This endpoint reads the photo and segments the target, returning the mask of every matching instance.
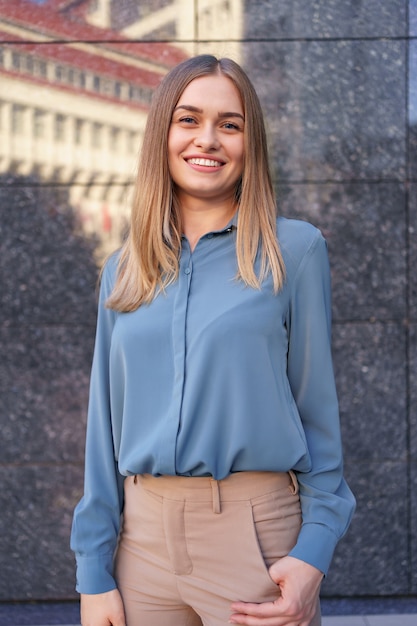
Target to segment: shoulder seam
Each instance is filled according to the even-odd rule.
[[[300,275],[307,261],[311,256],[316,248],[320,242],[325,240],[320,230],[316,229],[315,237],[310,243],[305,253],[301,259],[298,266],[294,276],[293,284],[291,288],[292,293]]]

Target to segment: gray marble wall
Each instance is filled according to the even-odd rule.
[[[334,305],[334,356],[340,399],[347,477],[357,497],[359,507],[347,537],[341,541],[322,593],[327,596],[404,596],[417,594],[417,278],[414,270],[417,260],[417,6],[416,0],[369,0],[365,3],[347,0],[248,0],[240,3],[243,17],[238,56],[257,87],[266,113],[280,213],[309,220],[321,228],[328,239],[333,275]],[[0,599],[74,599],[74,562],[68,546],[72,510],[81,493],[85,416],[95,317],[95,283],[97,272],[94,253],[98,237],[82,235],[70,197],[71,181],[62,185],[33,172],[20,174],[13,165],[0,176],[0,341],[2,357],[0,363],[1,484],[0,499]],[[94,47],[98,36],[80,27],[86,14],[61,11],[59,27],[39,10],[59,11],[53,0],[38,3],[22,0],[15,2],[15,30],[10,33],[6,0],[0,0],[0,25],[4,49],[28,45],[21,32],[23,22],[35,22],[40,41],[47,36],[49,46],[66,47],[70,58],[74,40]],[[195,11],[188,40],[195,45],[188,50],[224,52],[233,42],[223,35],[219,41],[203,20],[204,2],[182,1],[181,12]],[[119,30],[137,16],[139,1],[110,2],[113,31],[102,29],[103,42],[124,46]],[[164,59],[163,41],[182,46],[171,23],[146,37],[155,56]],[[62,32],[62,20],[73,26],[72,37]],[[148,1],[148,8],[156,10],[166,3]],[[0,102],[8,98],[0,84]]]

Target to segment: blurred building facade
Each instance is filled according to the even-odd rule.
[[[41,181],[70,185],[70,203],[77,208],[81,228],[88,235],[100,235],[99,258],[117,246],[126,227],[129,211],[129,196],[148,107],[154,89],[168,69],[196,50],[195,19],[188,2],[181,0],[150,3],[99,0],[95,2],[64,2],[60,1],[3,3],[0,14],[1,37],[7,44],[0,50],[0,71],[2,79],[0,89],[0,173],[37,176]],[[201,4],[198,24],[206,29],[237,41],[232,47],[236,59],[241,35],[241,2],[214,1]],[[168,37],[175,39],[176,45],[169,43],[150,45],[133,44],[129,41]],[[81,37],[95,42],[84,46]],[[104,39],[108,40],[105,47],[100,42]],[[37,29],[39,18],[43,28]],[[64,44],[49,43],[63,40]],[[117,45],[111,44],[116,36]],[[75,36],[76,41],[66,42]]]
[[[78,41],[55,45],[49,41],[68,39],[68,25],[75,24],[74,34],[94,39],[112,36],[111,4],[110,0],[96,3],[69,3],[55,2],[35,7],[40,17],[47,21],[41,32],[43,41],[39,42],[39,31],[33,4],[21,1],[20,7],[7,3],[0,10],[0,36],[9,43],[3,46],[0,53],[0,172],[23,176],[37,176],[42,183],[55,183],[69,186],[71,204],[77,208],[80,225],[87,235],[99,235],[101,245],[98,252],[104,254],[117,247],[126,226],[129,210],[127,193],[134,177],[134,169],[149,105],[153,91],[167,70],[187,56],[180,49],[167,45],[155,49],[125,42],[117,45],[107,44],[105,48],[97,43],[86,46]]]

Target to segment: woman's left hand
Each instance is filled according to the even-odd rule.
[[[249,626],[309,626],[317,610],[320,585],[324,574],[312,565],[293,557],[287,556],[274,563],[269,569],[270,575],[279,588],[280,596],[273,602],[259,603],[235,602],[231,604],[233,613],[230,618],[230,623],[241,624]]]

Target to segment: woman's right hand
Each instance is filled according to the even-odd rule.
[[[97,594],[81,594],[80,600],[81,602],[81,622],[82,626],[126,626],[124,610],[122,599],[119,590],[115,589],[108,592]]]

